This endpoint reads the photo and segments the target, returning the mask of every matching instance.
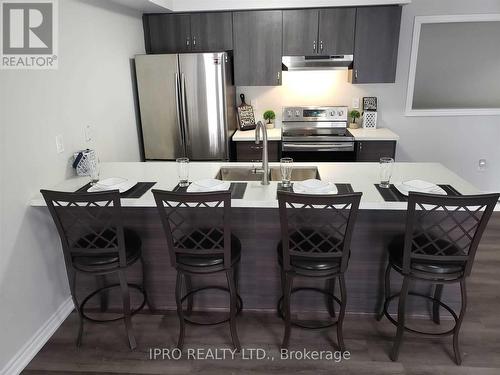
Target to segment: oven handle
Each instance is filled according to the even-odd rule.
[[[354,142],[343,142],[341,143],[282,143],[282,151],[354,151]]]

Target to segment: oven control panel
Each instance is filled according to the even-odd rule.
[[[348,121],[348,107],[344,106],[327,106],[323,107],[310,106],[306,107],[283,107],[283,121],[290,121],[288,122],[297,121],[316,121]]]

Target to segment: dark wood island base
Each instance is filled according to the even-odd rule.
[[[280,279],[276,248],[280,235],[279,215],[277,209],[258,208],[232,208],[232,232],[241,239],[242,251],[239,288],[244,310],[275,311],[280,294]],[[391,210],[360,210],[353,234],[351,256],[346,276],[347,290],[347,313],[374,314],[379,310],[382,298],[384,272],[387,260],[387,245],[393,236],[404,231],[406,211]],[[156,208],[127,208],[123,209],[125,226],[137,231],[142,238],[144,259],[146,263],[146,282],[149,299],[156,313],[160,313],[165,310],[175,310],[174,288],[176,273],[170,265],[165,237]],[[292,299],[292,314],[308,313],[307,317],[327,315],[324,298],[321,294],[304,293],[299,292]],[[478,257],[500,258],[500,254],[494,251],[500,235],[500,213],[494,213],[478,251]],[[228,308],[228,296],[224,293],[216,291],[207,291],[195,296],[194,310],[224,309]],[[458,308],[460,301],[460,292],[457,285],[447,285],[444,289],[442,300],[454,308]],[[407,308],[410,315],[429,315],[432,305],[410,300]],[[78,285],[78,294],[82,296],[95,289],[95,280],[84,276],[79,276]],[[130,268],[128,277],[132,283],[141,278],[141,266]],[[111,309],[121,309],[121,301],[118,296],[109,295],[109,305]],[[429,285],[414,284],[414,289],[430,294],[432,290]],[[211,275],[210,284],[223,285],[226,279]],[[393,292],[399,290],[401,281],[393,271]],[[99,307],[99,299],[95,298],[89,306]],[[299,279],[296,286],[305,286],[306,280]],[[199,280],[195,277],[192,282],[196,289]],[[393,303],[390,311],[395,312],[397,303]],[[133,302],[139,301],[139,296],[133,295]],[[473,269],[473,273],[482,271]]]

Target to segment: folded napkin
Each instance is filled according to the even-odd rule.
[[[295,193],[316,194],[337,194],[337,189],[335,185],[329,182],[315,179],[307,179],[309,180],[294,182],[293,186],[293,190]]]
[[[424,190],[434,189],[437,185],[434,184],[426,181],[420,180],[409,180],[411,181],[406,181],[402,183],[406,187],[409,189],[415,189],[423,191]]]
[[[117,190],[121,193],[125,192],[129,190],[137,184],[137,181],[133,180],[130,180],[126,178],[118,177],[113,177],[104,179],[97,182],[93,185],[86,191],[91,192],[96,192],[113,190]]]
[[[187,188],[187,192],[203,192],[222,191],[229,190],[230,186],[230,182],[213,179],[205,179],[192,182],[191,185]]]
[[[396,189],[404,195],[407,196],[411,192],[446,195],[447,193],[440,187],[436,184],[421,180],[416,179],[414,180],[405,181],[399,184],[395,184]]]

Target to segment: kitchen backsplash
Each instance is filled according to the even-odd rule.
[[[283,72],[282,86],[245,86],[237,87],[237,103],[240,105],[239,94],[244,93],[248,104],[253,105],[255,113],[256,121],[261,120],[264,112],[269,109],[273,110],[276,114],[276,127],[280,127],[282,120],[282,107],[286,106],[325,105],[336,106],[334,105],[347,106],[351,109],[353,104],[353,99],[359,98],[361,108],[363,96],[377,96],[377,91],[386,85],[354,85],[348,82],[348,70],[335,70],[333,71],[303,71]],[[379,110],[383,111],[383,98],[379,103]]]

